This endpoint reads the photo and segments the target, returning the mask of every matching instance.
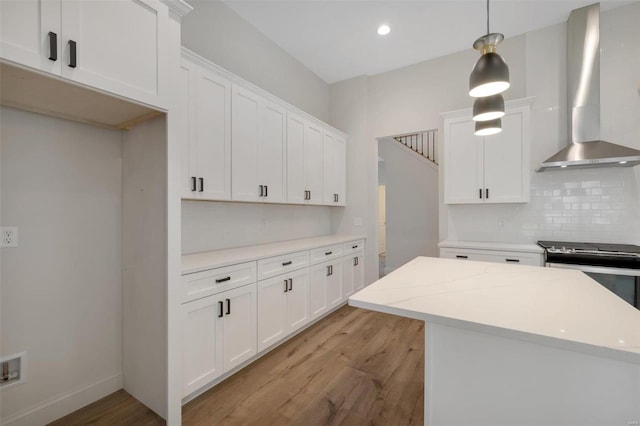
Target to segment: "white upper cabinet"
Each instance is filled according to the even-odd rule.
[[[15,63],[58,75],[78,83],[160,108],[167,108],[167,77],[168,9],[163,3],[148,0],[92,1],[66,0],[14,0],[0,2],[2,21],[2,58]]]
[[[345,199],[346,151],[345,140],[329,132],[325,132],[323,142],[323,176],[324,198],[324,204],[331,205],[345,205]]]
[[[287,199],[289,203],[323,204],[323,160],[323,129],[296,114],[287,113]]]
[[[285,180],[284,167],[286,124],[286,113],[283,108],[259,95],[234,83],[232,91],[232,200],[238,201],[285,202]]]
[[[474,135],[474,123],[471,119],[471,109],[444,114],[444,154],[443,165],[445,169],[444,188],[444,203],[449,204],[507,203],[528,202],[530,173],[529,158],[529,128],[531,99],[506,102],[506,114],[502,119],[502,132],[495,135],[480,137]]]
[[[182,149],[182,198],[213,200],[231,200],[231,82],[199,65],[183,58],[181,66],[180,110],[175,112],[179,115]]]

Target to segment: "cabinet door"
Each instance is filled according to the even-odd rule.
[[[323,142],[323,179],[324,203],[328,205],[344,205],[345,167],[345,141],[330,133],[325,131]]]
[[[305,185],[305,190],[309,191],[310,196],[306,203],[315,204],[323,204],[323,132],[322,128],[313,124],[308,124],[305,128],[304,161]]]
[[[529,200],[529,189],[528,181],[529,171],[528,156],[525,150],[523,128],[524,114],[522,110],[517,110],[506,115],[502,119],[502,132],[484,138],[484,174],[485,202],[492,203],[525,202]]]
[[[257,340],[256,321],[257,303],[256,285],[252,284],[224,292],[219,295],[220,299],[224,301],[223,336],[223,362],[225,371],[228,371],[251,357],[257,353],[256,346]]]
[[[62,60],[60,22],[60,0],[1,0],[0,5],[0,54],[2,58],[19,64],[52,73],[59,74]],[[57,60],[48,59],[52,53],[50,49],[50,37],[49,32],[55,33],[55,50],[57,50]]]
[[[199,199],[214,200],[231,200],[231,82],[199,66],[193,94],[195,101],[195,127],[194,132],[196,149],[192,161],[195,165],[197,195]]]
[[[342,271],[342,261],[331,263],[330,268],[331,268],[330,273],[326,278],[326,282],[325,287],[327,303],[328,307],[331,308],[339,304],[342,300],[342,280],[343,276]]]
[[[215,379],[223,373],[222,328],[222,305],[219,298],[215,296],[211,296],[188,303],[182,305],[183,354],[183,397],[188,395]]]
[[[285,202],[285,149],[286,113],[284,109],[277,105],[269,101],[263,99],[260,106],[260,121],[259,125],[260,135],[260,141],[258,147],[259,179],[259,184],[266,186],[265,190],[265,195],[262,200],[266,202]]]
[[[275,277],[258,282],[258,351],[262,351],[288,334],[287,296],[289,291],[289,287],[288,276],[283,275]]]
[[[287,201],[290,203],[304,203],[308,201],[305,198],[306,193],[305,180],[304,148],[305,140],[305,129],[306,125],[305,120],[293,114],[287,113],[287,158],[286,162],[287,174]]]
[[[355,265],[353,271],[353,284],[354,292],[359,290],[364,287],[364,252],[357,252],[354,256]]]
[[[238,201],[258,201],[260,196],[259,187],[258,149],[259,138],[260,102],[259,96],[234,84],[232,88],[232,199]]]
[[[445,134],[444,145],[445,157],[443,163],[445,169],[444,192],[444,202],[448,204],[481,203],[484,199],[484,195],[480,196],[480,192],[483,188],[482,138],[474,135],[474,124],[470,118],[466,120],[451,120],[445,122]]]
[[[179,91],[177,94],[178,103],[175,111],[177,124],[179,129],[181,148],[181,194],[182,198],[196,198],[198,194],[197,189],[197,172],[195,166],[196,151],[195,134],[194,128],[195,124],[194,114],[195,112],[193,98],[196,92],[194,87],[196,80],[196,65],[187,61],[182,60],[179,75]]]
[[[151,105],[166,108],[167,66],[168,8],[161,3],[147,0],[92,1],[62,0],[61,18],[63,25],[61,58],[62,62],[61,75],[84,84]],[[70,66],[71,41],[76,42],[76,68]]]
[[[308,306],[309,300],[309,274],[307,269],[305,269],[288,275],[291,280],[290,286],[291,290],[287,292],[287,325],[290,332],[297,330],[309,321],[309,310]]]
[[[343,260],[342,271],[343,275],[342,290],[342,298],[347,299],[350,295],[354,293],[354,277],[355,259],[355,255],[353,256],[346,256]]]
[[[326,296],[325,285],[329,272],[329,263],[322,263],[324,264],[315,265],[309,268],[309,314],[311,320],[323,314],[328,308]]]

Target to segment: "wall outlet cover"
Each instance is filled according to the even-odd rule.
[[[1,247],[18,247],[18,227],[0,227],[0,237]]]

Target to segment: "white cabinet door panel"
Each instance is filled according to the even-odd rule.
[[[197,193],[197,180],[195,166],[196,150],[194,129],[195,121],[193,115],[195,111],[195,103],[192,98],[195,91],[194,89],[196,69],[195,65],[184,61],[182,61],[179,73],[179,90],[177,94],[177,107],[174,112],[179,130],[181,149],[181,196],[184,198],[195,198]]]
[[[231,97],[231,85],[229,81],[217,75],[199,67],[194,91],[195,103],[195,133],[196,147],[193,158],[197,179],[196,183],[198,198],[210,200],[229,200],[231,196]]]
[[[223,373],[222,335],[221,306],[218,298],[212,296],[182,305],[183,355],[183,396],[186,396],[215,379]]]
[[[223,352],[224,366],[225,372],[240,364],[257,353],[257,330],[256,332],[257,320],[256,316],[257,308],[257,296],[256,285],[252,284],[232,290],[220,294],[219,297],[224,298],[224,337]]]
[[[364,278],[364,252],[359,252],[355,254],[355,260],[356,264],[353,270],[353,284],[354,292],[359,290],[363,288],[365,283]]]
[[[260,108],[260,141],[258,147],[259,184],[266,186],[263,202],[276,202],[280,203],[285,201],[285,148],[286,114],[285,110],[279,106],[266,100],[262,100]]]
[[[258,156],[260,108],[260,101],[257,95],[234,84],[232,88],[232,199],[238,201],[259,201],[259,169]]]
[[[342,298],[347,299],[350,295],[354,293],[354,280],[355,256],[346,256],[343,260],[342,271],[343,275],[342,286]]]
[[[342,277],[343,279],[342,269],[343,263],[340,261],[330,264],[331,270],[330,275],[326,277],[326,282],[325,286],[327,303],[329,308],[331,308],[339,304],[342,300]]]
[[[62,61],[61,42],[62,38],[60,26],[60,0],[1,0],[0,5],[0,54],[2,58],[30,67],[59,75]],[[50,51],[49,31],[55,34],[57,57],[55,61],[48,58],[54,53]]]
[[[305,269],[289,275],[289,277],[292,281],[290,286],[291,290],[287,293],[287,323],[290,333],[305,325],[309,320],[308,300],[309,296],[308,292],[309,288],[309,272]]]
[[[304,150],[306,125],[305,120],[293,114],[287,113],[287,158],[286,162],[287,168],[287,201],[290,203],[305,203],[305,193],[306,189],[305,184],[305,177]]]
[[[279,340],[283,338],[288,334],[287,313],[287,308],[288,304],[287,299],[289,282],[287,280],[287,276],[279,276],[258,282],[258,351],[262,351]]]
[[[310,319],[316,318],[328,310],[325,287],[326,277],[328,273],[328,269],[329,263],[312,266],[309,269],[309,311]]]
[[[94,1],[62,0],[62,76],[112,93],[132,98],[151,105],[166,107],[166,66],[167,59],[168,8],[161,3],[148,0]],[[70,41],[76,41],[76,68],[69,67],[71,48]]]
[[[445,148],[447,155],[443,167],[445,167],[445,203],[481,203],[480,192],[483,188],[482,175],[482,138],[474,135],[474,123],[470,120],[452,122],[448,128],[449,134]]]
[[[324,203],[328,205],[344,205],[344,201],[345,163],[345,141],[328,132],[325,132],[323,143],[323,177]]]
[[[307,203],[314,204],[323,204],[323,131],[319,126],[311,125],[307,125],[305,129],[304,160],[305,186],[305,190],[310,191],[310,200],[307,200]]]

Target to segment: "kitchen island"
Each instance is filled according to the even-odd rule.
[[[640,421],[640,312],[580,271],[423,257],[418,257],[390,274],[353,295],[348,302],[352,306],[425,321],[425,425],[638,425]]]

